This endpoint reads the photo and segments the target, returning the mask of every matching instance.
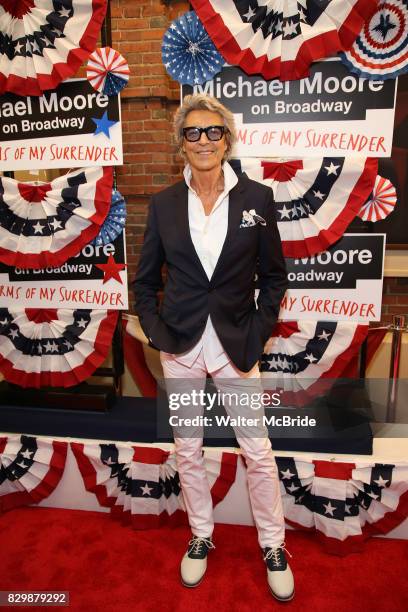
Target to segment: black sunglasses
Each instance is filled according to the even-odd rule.
[[[198,142],[201,138],[203,131],[209,141],[219,141],[223,136],[227,130],[224,126],[213,125],[206,127],[186,127],[182,129],[183,135],[187,141],[192,142]]]

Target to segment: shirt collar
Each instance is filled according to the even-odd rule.
[[[238,182],[238,178],[231,166],[228,162],[224,162],[222,167],[224,174],[224,189],[223,194],[224,196],[230,192],[235,186]],[[187,164],[184,169],[183,173],[185,181],[190,191],[194,191],[191,186],[191,181],[192,175],[191,168],[189,164]]]

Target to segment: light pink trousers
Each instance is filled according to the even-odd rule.
[[[273,547],[284,543],[285,526],[277,467],[266,428],[262,427],[251,430],[234,427],[236,437],[246,462],[248,486],[252,510],[258,533],[258,540],[261,547]],[[193,437],[178,437],[174,438],[177,464],[183,495],[192,533],[200,537],[212,536],[214,526],[212,500],[202,454],[203,428],[198,426],[194,431]],[[197,391],[205,389],[207,372],[210,374],[218,391],[224,393],[235,391],[240,381],[245,379],[245,393],[249,386],[258,393],[262,391],[258,364],[249,373],[241,372],[230,362],[215,371],[208,371],[205,361],[203,350],[192,366],[181,365],[168,353],[159,353],[166,382],[166,393],[183,390],[187,392],[193,388]],[[225,411],[232,417],[243,415],[254,418],[254,411],[250,408],[224,403]],[[257,417],[264,414],[263,408],[255,412]],[[186,407],[183,412],[183,416],[190,413]],[[198,415],[197,408],[194,408],[193,415]]]

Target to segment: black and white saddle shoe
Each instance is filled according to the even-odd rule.
[[[213,543],[211,537],[206,538],[195,536],[189,541],[188,549],[181,561],[181,580],[183,585],[187,587],[195,587],[201,582],[205,574],[207,567],[207,556],[209,550],[215,548]]]
[[[269,588],[272,595],[278,600],[283,602],[292,600],[294,596],[294,578],[290,567],[287,561],[285,553],[291,556],[289,552],[285,548],[285,543],[273,548],[269,547],[263,548],[263,557],[267,567],[267,579]]]

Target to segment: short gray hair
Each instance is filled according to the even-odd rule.
[[[176,140],[178,144],[180,155],[185,158],[182,148],[183,142],[183,126],[188,114],[193,111],[198,110],[206,110],[217,113],[222,117],[224,125],[226,129],[225,135],[226,147],[226,151],[223,160],[224,162],[231,157],[232,148],[237,139],[234,117],[231,111],[222,104],[214,97],[204,94],[187,95],[183,101],[182,105],[178,109],[174,118],[174,127]]]

